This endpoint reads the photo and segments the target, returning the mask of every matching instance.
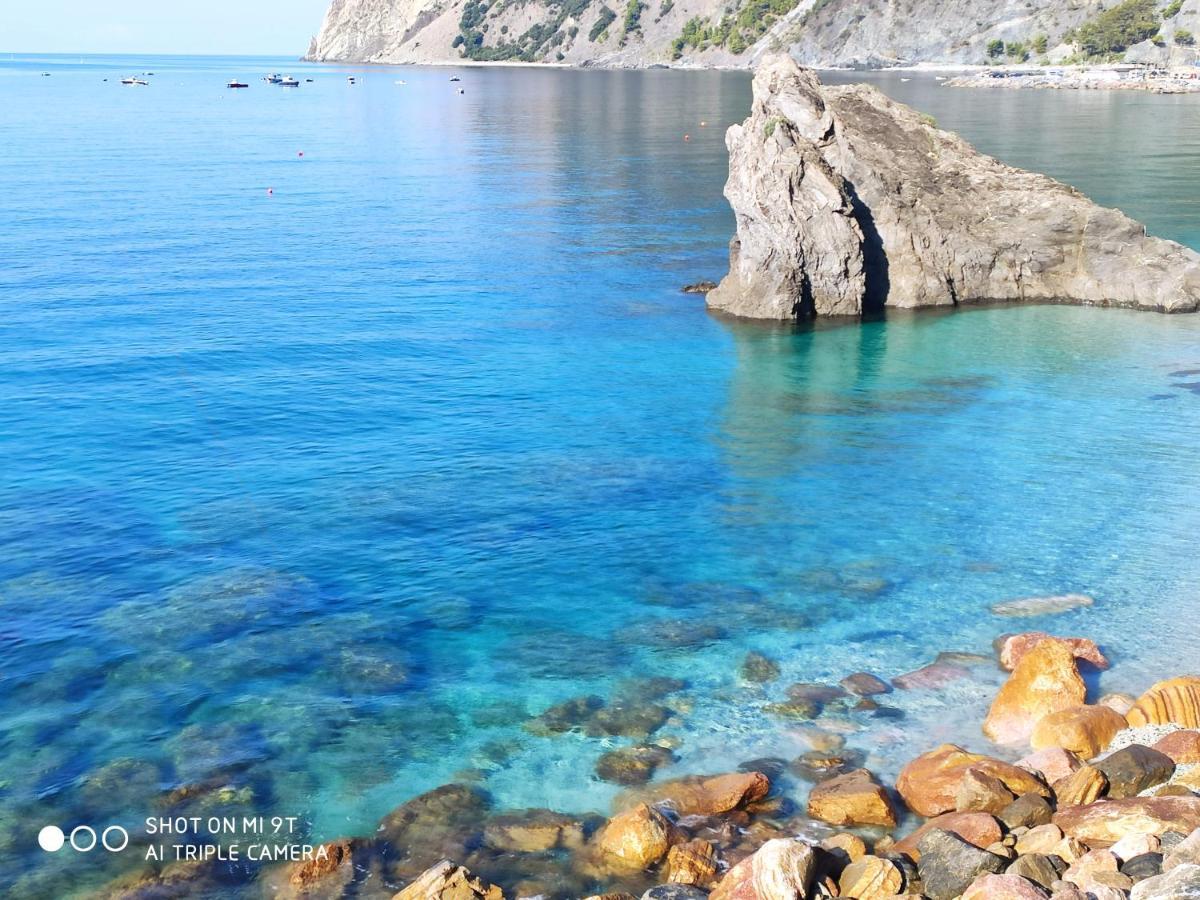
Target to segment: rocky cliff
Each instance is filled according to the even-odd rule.
[[[890,307],[916,307],[1011,301],[1060,302],[1131,307],[1169,312],[1196,310],[1200,303],[1200,255],[1173,242],[1147,236],[1144,227],[1118,211],[1097,206],[1079,192],[1047,177],[1017,169],[984,155],[913,110],[864,85],[828,87],[786,55],[767,59],[755,74],[751,117],[727,131],[731,171],[725,191],[735,213],[737,233],[731,245],[730,272],[708,297],[710,307],[740,316],[783,319],[815,315],[854,315]]]
[[[1188,63],[1198,58],[1194,33],[1200,24],[1200,0],[1123,0],[1115,5],[1105,0],[961,0],[949,5],[936,0],[332,0],[320,30],[308,49],[310,60],[406,63],[442,63],[458,61],[512,61],[635,67],[662,64],[693,66],[753,66],[765,55],[786,49],[802,63],[817,66],[884,66],[929,61],[972,64],[988,62],[1059,62],[1067,58],[1112,59],[1126,56],[1133,61]]]
[[[1100,10],[1102,0],[964,0],[948,5],[935,0],[333,0],[308,53],[310,59],[402,63],[437,63],[461,60],[547,62],[581,65],[644,66],[656,64],[751,66],[770,51],[788,47],[805,64],[838,66],[892,64],[931,60],[977,63],[996,55],[996,41],[1012,49],[1008,58],[1002,48],[998,58],[1020,59],[1032,54],[1053,54],[1066,32]]]

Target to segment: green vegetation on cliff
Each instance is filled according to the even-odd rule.
[[[773,24],[796,7],[799,0],[750,0],[745,5],[733,12],[728,13],[715,23],[708,18],[694,17],[686,22],[681,33],[672,43],[672,55],[674,59],[680,58],[687,47],[701,50],[721,45],[736,54],[742,53],[766,33]]]
[[[460,17],[459,32],[451,46],[458,48],[464,57],[478,61],[496,61],[517,60],[535,62],[566,41],[567,33],[560,29],[568,18],[579,19],[590,5],[591,0],[557,0],[546,5],[553,15],[547,20],[532,26],[514,40],[491,45],[484,44],[489,25],[487,19],[490,10],[503,8],[504,0],[489,3],[485,0],[467,0]],[[600,15],[609,14],[608,22],[615,18],[615,14],[605,6]],[[501,35],[507,35],[508,28],[501,28]],[[561,59],[563,54],[557,53],[556,58]]]
[[[1153,38],[1159,30],[1161,19],[1155,0],[1126,0],[1119,4],[1100,13],[1067,35],[1065,39],[1077,47],[1081,55],[1090,59],[1111,59],[1119,57],[1130,45]]]

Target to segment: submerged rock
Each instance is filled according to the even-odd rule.
[[[1193,312],[1200,304],[1200,256],[1176,243],[1147,236],[1144,227],[1118,211],[1099,207],[1077,191],[1050,178],[1008,166],[978,152],[957,136],[936,128],[927,117],[866,85],[827,86],[784,54],[764,59],[755,75],[752,113],[746,121],[727,130],[731,172],[725,190],[736,217],[737,234],[731,244],[730,272],[707,297],[709,307],[742,316],[777,319],[816,315],[860,315],[890,306],[919,307],[1002,301],[1067,302]]]

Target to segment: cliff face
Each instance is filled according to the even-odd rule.
[[[308,57],[317,60],[430,63],[474,59],[636,67],[660,64],[711,66],[752,66],[769,52],[787,48],[804,64],[823,66],[887,65],[926,61],[980,63],[988,59],[988,44],[997,41],[1024,48],[1007,59],[1060,58],[1071,51],[1060,42],[1067,32],[1101,9],[1102,0],[962,0],[950,5],[937,0],[333,0],[320,30],[310,46]]]
[[[815,74],[781,54],[765,61],[755,75],[751,116],[727,130],[731,172],[725,190],[736,217],[737,234],[731,245],[730,272],[707,298],[711,308],[746,317],[783,319],[815,315],[852,315],[892,307],[918,307],[1006,301],[1070,302],[1178,312],[1200,308],[1200,255],[1173,242],[1147,236],[1143,226],[1118,211],[1097,206],[1075,190],[1049,178],[1004,165],[937,127],[917,112],[864,85],[823,87]]]

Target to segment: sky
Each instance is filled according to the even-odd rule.
[[[289,55],[300,57],[307,49],[310,37],[316,33],[330,0],[86,0],[0,0],[0,53],[60,52],[65,53],[123,53]]]

